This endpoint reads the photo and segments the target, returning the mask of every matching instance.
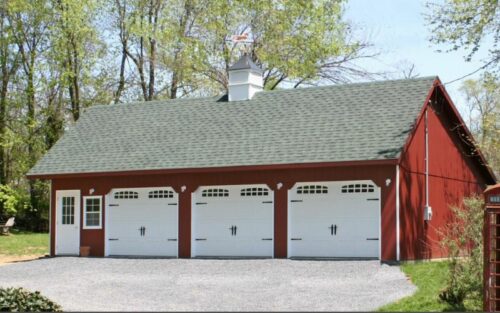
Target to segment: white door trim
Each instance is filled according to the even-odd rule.
[[[110,195],[112,194],[113,189],[111,189],[108,194],[104,195],[103,198],[105,202],[103,215],[104,217],[104,257],[108,257],[109,253],[108,249],[109,249],[107,233],[108,225],[108,212]]]
[[[56,199],[55,200],[56,210],[55,223],[56,221],[55,230],[55,255],[79,255],[80,244],[81,236],[81,194],[80,190],[57,190],[55,194]],[[60,223],[60,218],[61,214],[59,214],[62,208],[61,206],[60,197],[71,196],[75,197],[75,211],[74,215],[77,232],[77,245],[75,253],[59,253],[58,237],[58,230]]]
[[[383,240],[382,235],[382,196],[382,188],[375,183],[376,182],[370,181],[377,187],[379,202],[379,247],[378,260],[382,261],[382,244]]]

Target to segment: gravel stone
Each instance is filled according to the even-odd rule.
[[[413,293],[416,289],[397,266],[382,265],[377,261],[352,261],[265,259],[261,260],[177,259],[136,259],[57,257],[17,263],[0,267],[0,287],[21,287],[38,291],[61,305],[65,311],[334,311],[369,311]]]

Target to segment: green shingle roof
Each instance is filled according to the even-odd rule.
[[[251,100],[228,102],[225,97],[196,98],[99,106],[94,106],[85,110],[81,117],[30,171],[28,175],[40,175],[162,169],[200,168],[234,166],[391,159],[397,158],[436,77],[426,77],[417,79],[399,80],[259,92]]]

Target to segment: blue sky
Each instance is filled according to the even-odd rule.
[[[438,46],[431,44],[428,40],[431,34],[424,15],[427,11],[424,0],[349,0],[346,8],[345,17],[355,26],[358,36],[364,37],[374,44],[375,48],[380,54],[377,59],[366,61],[362,65],[369,70],[388,71],[397,71],[398,65],[406,64],[415,64],[417,73],[421,76],[438,75],[443,83],[453,80],[474,71],[482,65],[481,61],[487,57],[487,49],[482,49],[479,54],[475,56],[471,62],[465,62],[464,57],[467,53],[463,51],[440,53],[436,49],[446,50],[447,46]],[[463,112],[464,98],[459,90],[463,80],[446,85],[446,89],[459,109]],[[476,74],[469,78],[477,78],[480,74]]]

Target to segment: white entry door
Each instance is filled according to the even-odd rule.
[[[288,228],[288,257],[346,257],[379,258],[380,242],[380,188],[370,181],[351,181],[347,182],[328,182],[298,183],[289,191]]]
[[[80,239],[80,190],[58,190],[56,193],[56,222],[55,251],[56,255],[79,255]]]
[[[178,195],[171,187],[161,187],[159,188],[147,188],[113,189],[107,197],[106,228],[106,255],[113,256],[160,256],[177,257],[178,253]]]
[[[193,195],[192,226],[192,257],[273,257],[273,219],[274,209],[273,192],[265,185],[235,185],[231,186],[212,186],[200,187]]]

